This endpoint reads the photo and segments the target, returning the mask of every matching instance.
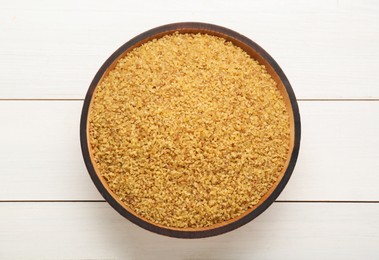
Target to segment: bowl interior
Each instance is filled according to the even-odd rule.
[[[92,83],[89,90],[85,101],[82,118],[82,127],[81,125],[83,155],[90,174],[97,187],[107,201],[120,213],[135,223],[149,230],[162,234],[178,237],[201,237],[219,234],[232,230],[248,222],[262,212],[273,202],[283,189],[291,174],[296,160],[299,147],[300,135],[300,120],[296,100],[291,87],[287,79],[275,61],[261,48],[253,42],[245,37],[228,29],[221,27],[212,25],[196,23],[179,23],[156,28],[140,35],[125,44],[110,57],[99,71]],[[206,227],[198,228],[175,228],[163,226],[152,222],[138,215],[131,209],[126,206],[109,188],[106,181],[100,174],[94,159],[89,142],[88,112],[91,110],[93,100],[92,98],[96,93],[96,87],[101,80],[115,67],[119,59],[124,57],[133,49],[153,39],[157,39],[174,32],[185,33],[201,33],[221,37],[231,42],[245,51],[254,59],[266,67],[268,72],[275,81],[280,92],[284,99],[290,119],[290,143],[288,155],[285,165],[276,182],[266,194],[261,199],[258,204],[248,210],[243,214],[235,218]]]

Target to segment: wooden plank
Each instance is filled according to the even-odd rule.
[[[28,200],[51,199],[101,199],[90,178],[86,171],[81,154],[79,135],[79,125],[82,102],[42,101],[2,101],[0,105],[0,120],[1,124],[0,133],[0,156],[1,160],[0,169],[3,178],[0,185],[0,198],[4,200]]]
[[[379,200],[379,190],[376,185],[379,181],[379,149],[379,125],[377,119],[379,112],[379,102],[327,102],[323,101],[313,102],[300,102],[300,110],[302,126],[302,135],[299,159],[291,180],[279,198],[285,200],[343,200],[347,201],[362,200]]]
[[[379,204],[345,204],[323,203],[275,203],[262,215],[248,224],[232,232],[215,237],[205,239],[189,240],[169,238],[148,232],[124,219],[105,203],[80,203],[0,203],[0,259],[7,259],[198,259],[353,259],[379,259],[379,223],[376,218],[379,214]]]
[[[151,0],[128,2],[117,0],[110,5],[105,1],[73,0],[54,2],[40,0],[31,2],[19,1],[3,1],[0,5],[0,70],[3,74],[0,78],[0,98],[83,98],[91,80],[100,66],[110,54],[122,44],[134,36],[146,30],[163,24],[181,21],[200,21],[218,24],[235,30],[249,37],[265,48],[278,62],[286,73],[292,83],[298,98],[379,98],[379,74],[375,72],[379,64],[379,3],[372,1],[315,1],[311,3],[300,1],[289,4],[285,1],[270,1],[258,2],[246,0],[236,2],[224,1],[194,1],[178,3],[172,0],[161,2]]]
[[[102,199],[88,175],[82,159],[79,137],[79,123],[82,101],[1,101],[0,106],[0,158],[3,158],[0,168],[2,175],[0,194],[0,200],[97,200]],[[376,185],[379,181],[379,149],[379,125],[376,118],[379,113],[379,102],[345,102],[339,101],[327,102],[323,101],[299,102],[302,122],[302,138],[299,159],[291,180],[279,198],[281,200],[379,200],[379,190]]]

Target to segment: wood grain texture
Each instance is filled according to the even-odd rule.
[[[1,101],[0,106],[0,121],[3,125],[0,129],[0,158],[5,158],[0,165],[2,176],[0,200],[97,200],[102,199],[92,183],[85,168],[80,149],[79,132],[79,122],[82,105],[82,101]],[[379,190],[376,186],[379,182],[379,149],[379,125],[377,119],[379,112],[379,102],[355,102],[331,101],[307,102],[299,102],[302,124],[302,141],[299,158],[293,174],[288,184],[279,198],[281,200],[379,200]]]
[[[0,98],[83,98],[88,87],[97,70],[110,54],[120,46],[134,36],[151,28],[168,23],[183,21],[202,21],[221,25],[237,31],[257,42],[274,57],[287,75],[293,86],[298,98],[379,98],[379,74],[375,72],[379,64],[379,3],[372,1],[330,1],[326,0],[310,2],[298,1],[289,2],[285,1],[203,1],[177,2],[172,0],[164,1],[139,1],[127,2],[119,0],[108,2],[104,1],[74,0],[54,2],[42,0],[30,2],[17,0],[15,1],[3,1],[0,5],[0,70],[3,74],[0,78]]]
[[[239,32],[255,41],[274,57],[288,77],[298,98],[313,100],[309,102],[300,102],[302,125],[302,142],[298,163],[289,183],[279,198],[281,200],[353,201],[355,203],[275,203],[262,215],[244,227],[221,236],[199,240],[180,240],[159,236],[137,227],[120,216],[106,202],[71,202],[38,203],[4,202],[22,200],[102,200],[87,174],[81,155],[79,140],[79,124],[82,101],[0,101],[0,259],[279,259],[379,259],[379,229],[378,225],[379,203],[362,203],[358,201],[379,201],[379,150],[379,126],[378,122],[379,102],[325,102],[317,99],[379,99],[379,16],[379,2],[367,0],[274,1],[176,1],[172,0],[152,1],[91,1],[87,0],[47,1],[4,0],[0,4],[0,99],[82,99],[95,73],[110,54],[129,39],[146,30],[164,24],[183,21],[197,21],[218,24]]]
[[[2,101],[0,105],[0,156],[1,160],[0,172],[3,179],[0,185],[1,199],[15,200],[52,199],[71,199],[75,197],[83,199],[97,199],[101,198],[88,175],[85,168],[80,150],[79,131],[80,113],[82,102],[46,101]]]
[[[379,147],[379,126],[377,118],[379,111],[379,102],[327,102],[323,101],[313,102],[300,102],[300,109],[302,124],[302,138],[299,158],[293,175],[288,185],[279,199],[288,200],[296,200],[301,193],[302,199],[309,200],[379,200],[379,190],[376,186],[379,182],[379,151],[376,147]]]
[[[220,236],[204,239],[192,240],[174,239],[154,234],[144,230],[129,222],[119,215],[106,203],[0,203],[0,259],[7,259],[155,259],[303,259],[379,259],[379,223],[376,218],[379,214],[379,204],[338,204],[300,203],[274,203],[267,211],[252,222],[234,231]]]

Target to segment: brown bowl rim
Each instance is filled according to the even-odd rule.
[[[106,201],[120,214],[132,222],[145,229],[166,236],[181,238],[200,238],[214,236],[228,232],[238,228],[254,219],[267,209],[276,199],[285,187],[293,172],[297,159],[300,147],[301,127],[299,110],[296,98],[292,88],[287,78],[282,70],[273,58],[262,48],[257,44],[248,38],[232,30],[217,25],[197,22],[183,22],[164,25],[147,31],[135,37],[127,42],[114,52],[103,64],[96,74],[90,85],[85,98],[82,110],[80,126],[80,138],[83,158],[90,176],[95,185]],[[98,175],[92,162],[88,145],[87,132],[87,122],[89,109],[94,92],[99,82],[110,66],[124,53],[130,48],[164,33],[169,31],[173,32],[177,30],[182,31],[188,30],[193,31],[199,30],[203,31],[216,32],[237,40],[253,49],[273,68],[283,84],[288,95],[293,114],[294,126],[294,142],[292,152],[286,169],[282,178],[270,195],[257,207],[249,213],[225,225],[217,226],[215,228],[204,230],[188,230],[172,229],[168,227],[159,226],[140,218],[129,211],[118,202],[103,185]]]

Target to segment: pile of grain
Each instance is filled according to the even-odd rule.
[[[89,132],[91,151],[100,174],[107,182],[110,188],[128,208],[152,222],[169,227],[204,227],[236,217],[255,205],[276,181],[283,168],[288,155],[290,130],[288,113],[284,101],[273,80],[264,67],[239,48],[221,38],[204,34],[182,34],[176,33],[146,43],[130,52],[127,56],[119,60],[116,67],[98,84],[89,115]]]

